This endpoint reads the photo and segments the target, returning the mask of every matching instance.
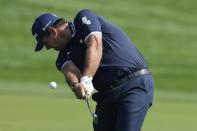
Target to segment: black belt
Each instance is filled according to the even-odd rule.
[[[141,69],[124,77],[116,81],[111,84],[110,85],[108,88],[113,89],[122,84],[130,80],[134,79],[139,76],[146,75],[150,75],[151,74],[149,70],[147,69]]]

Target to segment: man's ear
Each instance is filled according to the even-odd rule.
[[[57,36],[57,30],[53,27],[49,27],[48,30],[50,35],[48,36],[55,37]]]

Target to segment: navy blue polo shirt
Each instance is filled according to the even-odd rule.
[[[57,68],[61,71],[61,70],[65,63],[71,61],[78,67],[81,72],[83,72],[86,50],[86,46],[85,42],[88,37],[92,34],[97,33],[101,33],[102,35],[103,53],[101,61],[98,69],[93,79],[94,87],[98,90],[100,90],[108,85],[117,79],[117,71],[124,70],[132,72],[143,68],[147,68],[147,65],[142,55],[134,45],[126,34],[119,28],[103,18],[103,17],[97,15],[89,10],[82,10],[78,12],[72,23],[68,23],[72,34],[72,38],[70,42],[64,50],[60,51],[57,59],[56,64]]]

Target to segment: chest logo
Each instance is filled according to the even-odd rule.
[[[66,55],[67,53],[67,58],[71,59],[70,58],[70,56],[71,52],[67,52]]]
[[[89,24],[91,24],[91,20],[88,20],[86,16],[81,18],[83,19],[82,20],[83,24],[91,25]]]
[[[81,38],[80,41],[81,45],[83,42],[83,40]]]

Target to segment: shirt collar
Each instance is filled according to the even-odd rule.
[[[72,38],[75,36],[76,32],[74,22],[69,22],[69,24],[68,22],[71,33]]]

